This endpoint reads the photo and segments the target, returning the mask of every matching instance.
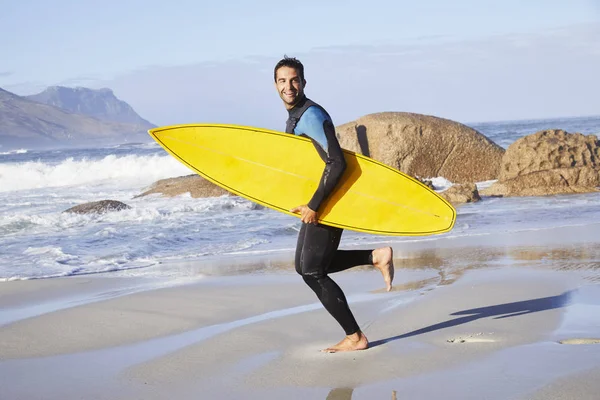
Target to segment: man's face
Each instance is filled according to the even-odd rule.
[[[276,80],[275,84],[279,94],[287,109],[291,109],[304,95],[304,89],[306,81],[301,79],[295,68],[284,66],[276,70]]]

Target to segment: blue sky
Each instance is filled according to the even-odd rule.
[[[297,56],[307,65],[307,94],[330,110],[337,125],[369,113],[381,111],[412,111],[464,121],[536,118],[599,114],[600,27],[600,1],[586,0],[477,1],[473,0],[369,1],[195,1],[70,1],[0,0],[0,87],[18,94],[32,94],[50,85],[109,87],[143,116],[157,124],[197,122],[223,122],[279,128],[285,116],[272,84],[272,67],[284,53]]]

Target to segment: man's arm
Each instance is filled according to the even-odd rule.
[[[321,155],[325,162],[325,166],[317,189],[308,204],[308,207],[317,212],[320,206],[331,194],[339,182],[346,168],[346,162],[340,145],[335,134],[335,129],[332,123],[328,120],[323,123],[323,127],[328,143],[328,149],[325,151],[313,141],[313,143]]]
[[[319,184],[307,206],[312,210],[317,212],[321,205],[331,194],[340,180],[346,168],[346,164],[343,152],[335,134],[335,128],[332,122],[320,108],[313,106],[306,110],[298,124],[298,129],[301,135],[306,135],[311,139],[320,156],[325,163],[324,169]]]

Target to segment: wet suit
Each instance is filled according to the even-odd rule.
[[[360,329],[349,307],[343,291],[328,275],[360,265],[372,265],[372,250],[338,250],[343,229],[320,224],[302,224],[298,237],[295,258],[295,267],[297,272],[315,293],[327,311],[337,320],[347,335],[356,334]],[[286,132],[310,138],[320,157],[326,164],[317,189],[307,205],[311,210],[317,211],[322,203],[333,191],[343,174],[346,164],[343,153],[335,134],[335,130],[332,120],[326,111],[319,105],[304,96],[289,112],[289,117],[286,124]]]

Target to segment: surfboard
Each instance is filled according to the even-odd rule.
[[[299,217],[299,214],[289,212],[295,207],[308,203],[317,188],[325,166],[310,139],[282,132],[247,126],[216,124],[188,124],[158,127],[148,131],[155,141],[171,155],[204,178],[236,195],[283,213]],[[456,216],[455,208],[437,193],[409,175],[366,156],[344,149],[347,167],[341,180],[334,191],[318,210],[319,223],[365,233],[392,236],[421,236],[445,233],[453,228]]]

